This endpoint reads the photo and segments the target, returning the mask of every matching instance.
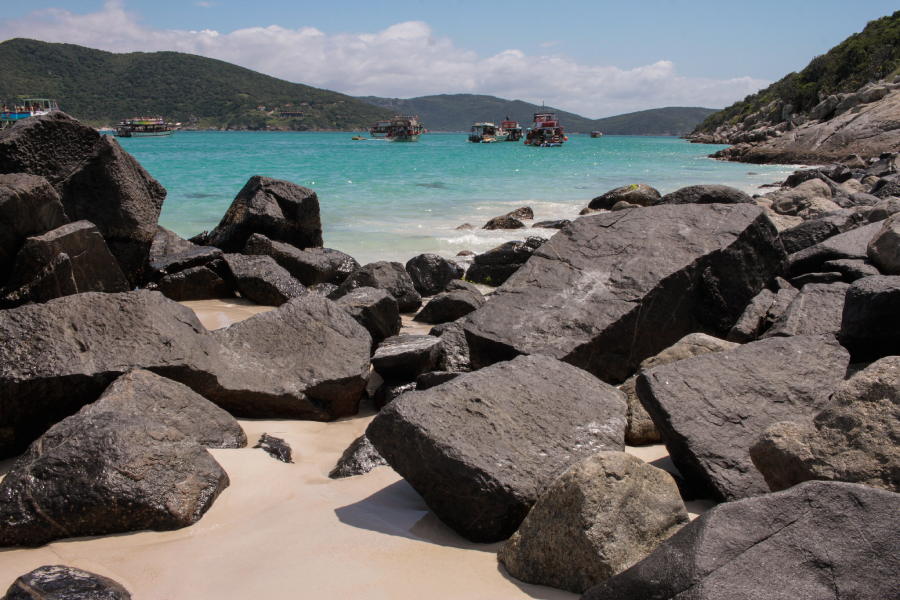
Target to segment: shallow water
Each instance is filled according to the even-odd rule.
[[[215,226],[249,177],[259,174],[288,180],[316,190],[321,206],[325,245],[351,254],[363,263],[379,260],[405,260],[426,251],[454,257],[460,250],[485,251],[505,241],[535,234],[550,237],[554,230],[485,231],[477,229],[490,218],[525,205],[533,207],[536,221],[574,217],[594,197],[618,186],[643,181],[665,193],[692,184],[719,183],[731,185],[752,193],[761,184],[783,179],[793,167],[745,165],[719,162],[705,157],[721,147],[695,144],[671,137],[609,136],[597,139],[574,134],[561,148],[531,148],[520,143],[470,144],[464,134],[425,134],[419,143],[400,144],[374,140],[354,141],[349,133],[244,132],[179,132],[169,138],[121,138],[121,142],[168,191],[160,223],[186,238]],[[477,226],[473,231],[456,231],[463,222]]]

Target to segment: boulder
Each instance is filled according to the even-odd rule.
[[[851,283],[864,277],[872,276],[881,274],[879,270],[867,260],[855,259],[838,259],[824,262],[823,269],[830,272],[840,272],[844,281]]]
[[[789,276],[794,277],[808,273],[819,272],[826,261],[842,259],[867,259],[867,246],[870,240],[877,234],[881,227],[879,222],[854,229],[831,237],[822,242],[790,255],[785,266]]]
[[[537,222],[532,225],[532,228],[561,229],[571,223],[571,221],[567,219],[560,220],[554,220]]]
[[[465,318],[456,321],[436,326],[428,334],[441,338],[441,349],[436,368],[442,371],[453,372],[467,372],[472,371],[470,357],[469,348],[464,329]]]
[[[490,230],[503,230],[519,229],[527,227],[521,221],[513,217],[507,216],[501,216],[490,219],[481,229]]]
[[[844,346],[849,350],[854,362],[872,361],[889,355],[900,355],[900,312],[897,308],[900,304],[900,276],[879,276],[865,277],[852,283],[846,294],[839,338]]]
[[[870,261],[883,273],[887,275],[900,275],[900,212],[885,221],[881,228],[869,242],[867,248],[867,254]]]
[[[53,424],[74,413],[84,405],[94,401],[121,374],[135,368],[143,368],[184,383],[197,391],[198,381],[212,377],[217,367],[218,346],[191,310],[167,299],[157,292],[141,291],[118,294],[85,293],[56,299],[40,305],[30,305],[0,312],[0,457],[7,458],[21,452]]]
[[[766,333],[761,336],[762,340],[771,337],[805,335],[838,334],[840,330],[845,296],[850,286],[846,283],[821,284],[811,283],[803,286],[799,293]]]
[[[423,296],[433,296],[441,292],[450,281],[461,278],[458,270],[444,258],[435,254],[421,254],[409,260],[406,264],[405,269],[410,276],[416,292]]]
[[[616,211],[630,209],[634,208],[638,208],[641,206],[622,201],[619,201],[608,210],[612,211]]]
[[[461,375],[457,372],[435,371],[431,371],[419,375],[416,379],[416,390],[423,391],[450,381]]]
[[[376,467],[388,465],[387,463],[375,449],[364,433],[352,442],[349,447],[345,450],[336,465],[327,476],[332,479],[338,479],[366,474]]]
[[[114,293],[128,291],[129,285],[118,264],[111,254],[97,228],[87,220],[64,225],[41,235],[27,238],[18,255],[6,289],[8,293],[30,284],[61,254],[65,254],[69,257],[76,293],[91,292],[101,292]]]
[[[234,294],[229,286],[214,269],[207,266],[201,265],[166,275],[159,280],[158,285],[159,291],[169,298],[178,302],[203,300],[223,298],[233,298]]]
[[[9,308],[28,303],[43,303],[55,298],[73,295],[78,293],[75,277],[69,256],[64,253],[60,253],[48,264],[36,274],[30,282],[0,298],[0,308]]]
[[[429,301],[414,318],[415,321],[431,324],[439,324],[454,321],[467,315],[476,310],[484,304],[484,300],[466,290],[458,290],[439,294]]]
[[[829,179],[837,183],[844,183],[852,179],[853,173],[849,167],[840,163],[834,163],[817,169]],[[851,93],[847,99],[853,96]]]
[[[472,294],[483,303],[485,299],[481,292],[476,286],[469,282],[461,279],[454,279],[445,286],[443,292],[466,291]]]
[[[751,204],[755,205],[755,201],[747,194],[737,189],[722,185],[696,185],[682,188],[674,192],[669,193],[655,201],[652,205],[681,204]]]
[[[770,328],[780,317],[798,294],[799,290],[795,288],[789,283],[781,278],[777,278],[781,288],[776,293],[775,298],[766,315],[766,320],[764,325],[764,329]]]
[[[611,190],[602,195],[595,198],[589,203],[589,208],[595,210],[610,210],[616,204],[621,201],[640,206],[650,206],[662,197],[655,188],[643,183],[628,185]]]
[[[843,209],[804,222],[794,227],[780,232],[780,237],[787,253],[792,254],[813,246],[831,237],[857,228],[865,224],[865,220],[859,212],[848,209]]]
[[[21,173],[17,174],[0,175],[0,287],[4,286],[12,270],[16,255],[28,237],[41,234],[59,227],[68,221],[57,193],[43,177]]]
[[[676,484],[671,475],[631,455],[621,452],[601,452],[582,460],[565,471],[540,497],[520,527],[498,553],[498,558],[510,575],[524,582],[581,593],[639,562],[690,521]]]
[[[264,432],[255,446],[254,444],[254,449],[261,449],[275,459],[285,463],[293,463],[291,446],[283,439],[271,436]]]
[[[386,381],[413,381],[420,374],[430,370],[434,367],[440,354],[441,342],[440,338],[428,335],[405,335],[388,338],[380,344],[372,358],[372,365],[376,372]]]
[[[584,371],[548,357],[529,355],[469,373],[429,390],[408,392],[385,407],[369,425],[365,434],[390,466],[409,482],[441,520],[465,538],[475,542],[494,542],[508,538],[519,526],[542,492],[571,465],[597,452],[624,449],[625,403],[621,393]]]
[[[292,277],[288,271],[277,264],[275,260],[268,256],[247,256],[239,254],[226,254],[224,257],[235,284],[241,295],[259,304],[271,306],[280,306],[291,299],[305,296],[310,292],[298,281]]]
[[[46,565],[17,578],[5,593],[4,600],[131,600],[131,595],[122,585],[109,578],[76,568],[62,565]]]
[[[602,213],[579,219],[547,241],[481,308],[467,316],[466,334],[474,369],[522,354],[546,354],[584,369],[609,382],[620,382],[636,371],[642,360],[661,352],[689,333],[703,331],[725,337],[747,305],[782,264],[784,252],[775,229],[760,207],[754,205],[687,205],[654,206],[638,211]]]
[[[201,266],[223,257],[223,253],[219,248],[200,246],[180,237],[170,230],[159,226],[153,239],[149,254],[149,265],[150,279],[155,281],[167,275],[177,273],[192,268]]]
[[[729,332],[726,340],[741,344],[756,340],[764,330],[768,311],[775,301],[776,297],[775,293],[767,289],[763,289],[750,303]]]
[[[117,378],[103,393],[97,401],[82,408],[80,414],[95,415],[104,412],[113,412],[138,418],[145,418],[154,422],[179,431],[188,439],[206,448],[244,448],[247,444],[246,435],[234,417],[181,383],[160,376],[148,371],[138,369]]]
[[[809,117],[810,120],[820,120],[824,121],[829,119],[834,113],[840,102],[839,98],[835,95],[830,95],[810,110]]]
[[[377,388],[373,397],[373,402],[376,409],[380,411],[388,404],[400,396],[407,392],[416,390],[418,384],[414,381],[391,381],[383,383]]]
[[[489,251],[475,256],[473,264],[466,272],[466,280],[472,282],[496,287],[501,285],[527,261],[534,252],[534,246],[520,241],[509,241]]]
[[[886,199],[890,197],[895,197],[900,196],[900,180],[894,179],[881,179],[873,188],[870,193],[876,197],[882,199]]]
[[[643,361],[640,366],[640,372],[659,366],[668,364],[693,357],[737,348],[738,344],[720,339],[701,333],[694,333],[686,336],[668,348],[658,354]]]
[[[766,427],[779,421],[810,418],[819,412],[842,379],[850,357],[832,336],[795,336],[773,338],[749,343],[728,351],[694,357],[645,371],[637,377],[637,394],[661,435],[673,462],[687,482],[710,497],[730,501],[768,492],[764,480],[751,463],[749,448]]]
[[[201,387],[188,385],[235,416],[251,418],[288,418],[327,421],[356,414],[369,377],[371,338],[367,331],[339,306],[315,293],[293,299],[276,309],[261,313],[228,327],[214,331],[211,335],[219,345],[218,357],[221,362],[214,379]]]
[[[812,424],[792,422],[777,423],[767,428],[750,449],[751,458],[771,491],[780,491],[809,480],[839,481],[862,484],[900,493],[900,449],[895,442],[900,436],[900,356],[882,358],[842,383],[824,410],[816,416]]]
[[[149,529],[160,531],[179,529],[196,523],[229,483],[227,474],[205,449],[178,430],[144,418],[107,410],[96,414],[80,413],[67,418],[52,427],[20,457],[0,484],[0,546],[41,546],[59,538],[104,535]]]
[[[879,203],[880,199],[867,193],[855,193],[850,195],[849,199],[854,206],[873,206]]]
[[[311,286],[323,283],[340,284],[352,273],[360,268],[359,263],[350,256],[339,251],[327,248],[310,248],[302,250],[286,243],[271,240],[262,234],[254,233],[248,239],[243,251],[244,255],[262,255],[269,256],[301,283],[305,286]]]
[[[772,194],[772,209],[779,214],[797,216],[801,216],[805,218],[810,218],[810,210],[817,213],[829,210],[839,210],[841,206],[835,205],[831,202],[832,195],[831,188],[820,179],[810,179],[791,189],[783,189]]]
[[[308,290],[313,293],[332,299],[332,295],[336,293],[338,289],[338,285],[327,283],[321,283],[309,287]]]
[[[716,506],[680,530],[637,565],[589,590],[582,600],[629,600],[648,598],[659,600],[743,600],[750,598],[892,598],[900,584],[900,562],[894,550],[900,542],[900,495],[855,484],[828,482],[808,482],[785,491]]]
[[[400,334],[402,323],[397,301],[385,290],[368,287],[360,287],[340,298],[335,302],[368,331],[372,339],[372,352],[385,339]]]
[[[252,176],[241,190],[220,222],[208,236],[207,245],[218,247],[227,253],[241,252],[252,234],[259,233],[274,241],[283,242],[300,249],[319,247],[323,245],[321,220],[318,198],[313,190],[289,182],[261,176]]]
[[[521,220],[533,220],[534,216],[532,208],[525,206],[514,210],[506,214],[505,216],[515,218]]]
[[[660,443],[662,439],[651,418],[641,404],[636,392],[636,375],[631,377],[621,384],[619,388],[626,398],[626,422],[625,443],[632,446]]]
[[[415,312],[422,304],[421,295],[415,290],[412,280],[401,263],[381,261],[374,263],[367,264],[350,275],[330,297],[336,299],[341,297],[360,287],[370,287],[387,290],[397,301],[400,312]]]
[[[900,198],[891,197],[885,200],[882,200],[870,206],[856,207],[856,209],[864,219],[871,223],[883,221],[900,212]]]

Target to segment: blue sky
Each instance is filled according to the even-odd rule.
[[[447,0],[440,3],[333,0],[329,2],[206,0],[76,0],[43,2],[39,0],[5,5],[0,25],[0,39],[20,36],[75,43],[118,52],[174,49],[218,58],[289,80],[350,93],[403,97],[439,93],[485,93],[554,105],[595,117],[666,105],[723,106],[787,74],[864,27],[867,21],[890,14],[898,5],[880,0],[849,4],[845,1],[684,2],[680,1],[518,1]]]

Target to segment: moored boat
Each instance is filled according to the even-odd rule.
[[[16,104],[10,109],[4,102],[0,117],[0,130],[6,129],[20,120],[34,116],[38,116],[51,113],[59,110],[57,101],[52,99],[38,98],[24,98],[20,100],[21,105]]]
[[[599,138],[603,136],[602,132],[598,131],[594,131],[590,133],[590,137],[593,138]]]
[[[488,143],[503,142],[507,140],[509,134],[503,128],[497,127],[494,123],[486,122],[481,123],[476,123],[471,129],[468,141],[475,143]]]
[[[560,124],[554,112],[542,112],[534,114],[534,119],[532,127],[528,129],[525,138],[525,145],[531,145],[541,147],[557,147],[562,145],[568,139],[564,133],[564,129]]]
[[[124,120],[116,126],[115,135],[117,137],[129,138],[134,137],[164,137],[174,135],[174,130],[172,124],[167,122],[161,117],[154,118],[135,118],[128,120]]]
[[[390,130],[391,122],[390,120],[377,121],[370,130],[371,137],[376,138],[387,138]]]
[[[414,142],[418,141],[421,135],[426,132],[424,125],[419,122],[417,116],[408,116],[403,115],[392,118],[387,137],[388,141],[397,142]]]
[[[517,121],[511,120],[508,115],[506,119],[502,123],[500,127],[508,133],[507,141],[511,142],[515,142],[521,139],[523,135],[523,131],[522,128]]]

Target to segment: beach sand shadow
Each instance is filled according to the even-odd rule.
[[[521,581],[509,575],[504,565],[498,561],[497,570],[503,578],[517,587],[524,593],[535,599],[542,600],[574,600],[580,597],[578,594],[543,586],[530,584]]]

